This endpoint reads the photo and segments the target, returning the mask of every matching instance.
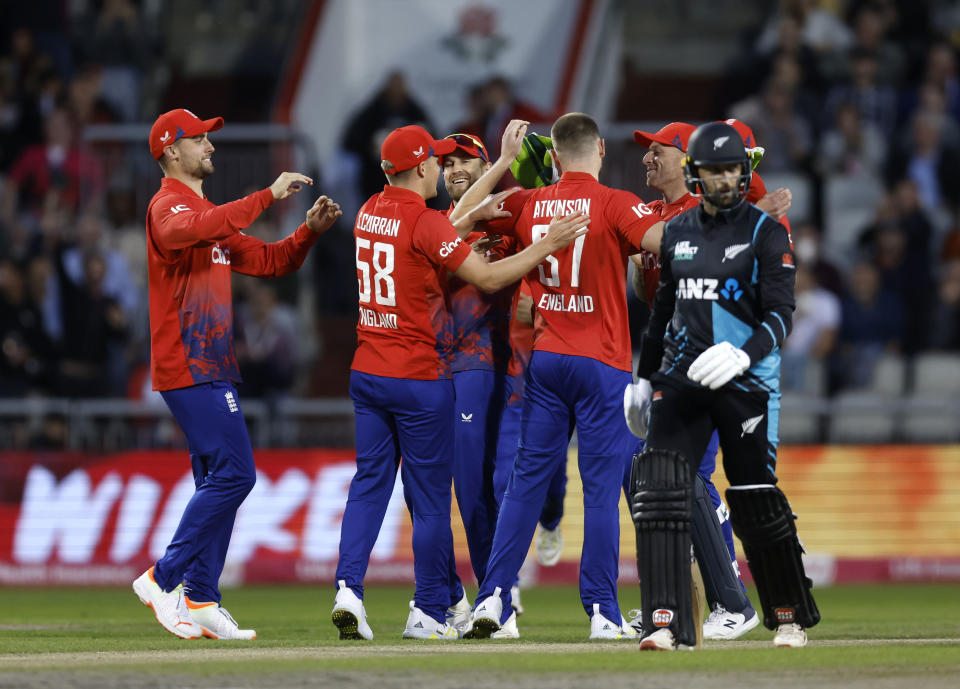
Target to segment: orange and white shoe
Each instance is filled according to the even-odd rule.
[[[189,597],[185,597],[187,607],[193,620],[201,627],[203,636],[211,639],[228,640],[251,640],[256,639],[256,632],[252,629],[240,629],[238,624],[226,609],[215,602],[202,602],[192,601]]]
[[[184,639],[197,639],[203,637],[203,630],[192,618],[190,612],[187,607],[182,585],[178,585],[173,591],[166,592],[158,585],[154,578],[154,567],[152,566],[133,582],[132,587],[141,602],[151,608],[161,626],[173,634]]]

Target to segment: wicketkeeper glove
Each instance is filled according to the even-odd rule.
[[[648,379],[641,378],[635,383],[628,384],[624,391],[624,414],[627,425],[630,431],[639,438],[645,439],[648,433],[652,390]]]
[[[747,353],[725,341],[712,346],[699,355],[690,366],[687,374],[690,379],[714,390],[718,389],[747,370],[750,366],[750,359]]]

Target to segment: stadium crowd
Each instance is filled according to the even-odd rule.
[[[829,372],[829,392],[865,384],[874,360],[888,352],[910,355],[929,350],[960,352],[960,157],[960,75],[957,68],[960,19],[950,3],[906,3],[889,0],[785,0],[761,27],[753,27],[741,58],[731,65],[716,116],[734,116],[750,124],[766,151],[760,170],[764,175],[791,174],[811,191],[812,211],[792,232],[799,263],[795,331],[784,347],[785,388],[802,388],[805,368],[816,360]],[[156,114],[141,112],[157,52],[157,35],[134,0],[106,0],[101,3],[72,3],[85,11],[69,16],[62,12],[23,26],[4,21],[0,54],[0,399],[36,395],[72,397],[140,397],[146,387],[147,333],[143,224],[129,187],[112,177],[95,151],[83,144],[83,128],[92,123],[146,121]],[[237,286],[238,353],[249,397],[288,394],[315,361],[297,350],[305,312],[294,307],[296,288],[250,282]],[[383,90],[384,103],[358,104],[355,117],[344,128],[343,149],[363,156],[365,136],[403,124],[430,120],[429,105],[418,105],[394,83]],[[500,129],[512,117],[536,118],[500,78],[479,83],[470,91],[470,116],[461,128],[497,143]],[[296,393],[326,395],[331,391],[300,386]],[[358,197],[376,189],[362,179]],[[345,296],[353,293],[351,278],[341,285]]]

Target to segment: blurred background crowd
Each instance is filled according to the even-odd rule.
[[[798,262],[796,326],[784,349],[784,389],[826,397],[885,385],[877,376],[898,375],[897,395],[910,389],[914,358],[932,352],[960,353],[960,4],[934,0],[784,0],[777,2],[685,2],[658,14],[642,3],[613,2],[623,18],[613,117],[601,126],[608,138],[609,163],[601,180],[652,200],[630,132],[680,119],[696,122],[733,116],[749,124],[766,152],[758,169],[770,187],[789,186],[795,195],[790,215]],[[311,2],[234,0],[35,0],[29,3],[2,3],[0,17],[0,398],[144,398],[150,389],[143,216],[161,175],[146,151],[146,129],[159,112],[186,105],[203,117],[224,115],[227,136],[235,122],[269,122],[300,22],[310,11]],[[316,245],[305,272],[272,283],[238,278],[235,287],[236,340],[245,397],[269,400],[344,396],[353,339],[356,297],[350,230],[356,206],[382,187],[378,143],[389,129],[412,122],[435,126],[430,104],[414,97],[402,70],[391,73],[372,97],[358,98],[348,119],[337,124],[340,143],[334,169],[305,169],[341,191],[346,223]],[[453,129],[482,136],[495,159],[503,126],[515,116],[539,123],[543,134],[556,113],[535,108],[505,76],[471,82],[464,120]],[[259,163],[291,162],[290,147],[258,157],[254,146],[214,136],[219,185],[204,188],[217,204],[269,183],[277,172]],[[299,223],[271,208],[249,232],[269,241],[286,235]],[[726,49],[717,55],[697,41],[697,19],[726,32]],[[644,326],[644,307],[634,299],[635,329]],[[654,46],[672,49],[650,60]]]

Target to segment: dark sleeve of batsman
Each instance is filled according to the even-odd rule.
[[[763,359],[782,343],[792,329],[792,315],[795,308],[794,288],[795,284],[795,259],[786,229],[774,220],[767,218],[758,232],[756,247],[758,266],[758,302],[761,324],[741,348],[750,358],[751,365]]]
[[[660,278],[651,309],[651,313],[647,328],[641,339],[640,353],[637,372],[638,377],[648,379],[659,369],[664,353],[663,341],[667,326],[673,316],[676,300],[676,284],[672,274],[671,263],[667,248],[668,233],[665,229],[661,243],[659,256],[661,261]]]

